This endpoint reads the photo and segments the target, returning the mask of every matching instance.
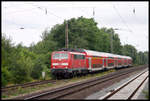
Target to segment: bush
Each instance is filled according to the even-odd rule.
[[[31,73],[31,77],[34,79],[39,79],[41,75],[41,73],[43,69],[42,68],[42,63],[41,65],[40,61],[37,61],[34,66]]]
[[[2,75],[2,87],[5,87],[8,83],[8,82],[4,75]]]
[[[13,72],[12,70],[13,77],[13,81],[16,85],[17,84],[23,83],[31,81],[31,79],[28,72],[27,68],[23,67],[25,66],[19,65],[17,67],[17,64],[14,68],[13,66]]]
[[[2,85],[3,87],[7,85],[11,80],[11,75],[9,71],[8,71],[6,67],[2,67]]]

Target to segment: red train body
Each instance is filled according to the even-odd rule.
[[[60,51],[56,51],[52,53],[51,58],[51,69],[52,75],[56,76],[56,77],[60,76],[63,77],[67,77],[74,76],[80,74],[86,74],[90,72],[106,69],[111,68],[115,68],[131,66],[132,64],[132,58],[128,56],[124,56],[113,54],[102,52],[93,51],[89,50],[81,49],[77,50],[71,49],[63,49]]]

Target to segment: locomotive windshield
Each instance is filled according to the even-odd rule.
[[[68,59],[68,54],[66,53],[56,53],[53,55],[53,59]]]

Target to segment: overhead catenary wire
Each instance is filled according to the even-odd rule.
[[[140,21],[138,17],[137,16],[137,12],[136,8],[131,6],[130,4],[129,7],[130,5],[133,9],[134,13],[132,14],[133,16],[131,17],[135,17],[132,19],[137,21],[135,22],[140,22],[141,20]],[[146,40],[148,38],[146,33],[145,36]],[[145,31],[144,29],[143,31]],[[134,28],[135,28],[135,27],[134,26]]]
[[[137,13],[138,12],[137,10],[136,7],[133,7],[132,5],[129,5],[131,8],[133,12],[132,14],[133,20],[136,20],[136,22],[140,22],[140,20],[137,18]],[[147,39],[148,37],[147,37],[147,34],[144,34],[142,33],[142,35],[144,35],[144,38]],[[139,43],[137,44],[136,42],[135,45],[136,47],[139,47],[140,46]],[[137,28],[134,26],[135,29]],[[142,30],[145,31],[145,30]],[[133,25],[132,25],[133,26]],[[133,28],[133,27],[132,27]],[[141,39],[141,38],[140,38]]]
[[[45,14],[44,17],[45,15],[50,16],[50,14],[60,19],[64,20],[65,19],[61,17],[56,15],[56,14],[53,13],[48,10],[47,9],[46,7],[42,7],[38,5],[35,5],[31,3],[33,5],[30,5],[34,7],[30,9],[25,9],[11,12],[9,14],[23,13],[27,11],[30,12],[32,11],[30,10],[34,10],[39,9],[43,11],[44,11]],[[47,18],[46,16],[45,20]],[[56,22],[58,23],[57,20]],[[34,12],[33,14],[35,14]],[[29,4],[30,4],[30,3],[29,2]],[[47,20],[47,22],[48,22],[48,21]],[[16,23],[15,22],[15,24],[16,24]]]
[[[27,11],[31,12],[30,11],[32,10],[39,9],[39,10],[43,10],[47,16],[50,16],[50,14],[54,16],[63,20],[65,20],[65,18],[63,18],[57,15],[51,11],[47,8],[46,7],[37,5],[33,3],[27,3],[25,4],[30,4],[31,6],[35,6],[33,8],[29,9],[25,9],[17,11],[15,11],[8,14],[22,13],[23,13]],[[104,25],[102,21],[101,20],[102,25]],[[82,9],[82,11],[83,11],[83,10]],[[58,22],[57,21],[57,23],[58,23]]]
[[[9,14],[21,13],[25,13],[24,12],[33,10],[37,9],[37,8],[42,10],[45,11],[45,14],[49,13],[56,17],[57,17],[64,20],[64,18],[63,18],[59,16],[58,16],[52,12],[46,10],[48,9],[45,7],[41,7],[41,6],[30,3],[27,4],[33,4],[31,5],[35,7],[34,8],[28,9],[19,10],[15,11],[9,12]],[[8,7],[7,6],[7,8],[8,8]]]
[[[122,17],[119,12],[116,8],[114,4],[113,3],[113,7],[116,12],[123,23],[128,29],[130,32],[133,32],[128,26],[124,19]]]
[[[28,3],[28,4],[31,4],[33,6],[46,12],[46,15],[49,15],[49,12],[52,15],[56,17],[64,20],[66,20],[63,18],[59,16],[58,16],[52,12],[50,12],[49,10],[47,11],[47,8],[43,6],[42,7],[38,5],[36,5],[32,3]],[[125,24],[129,31],[132,31],[131,29],[129,29],[128,25],[126,23],[123,19],[117,10],[114,4],[114,8],[124,24]],[[22,12],[27,10],[22,10],[17,12]],[[94,14],[92,15],[96,17],[95,15],[95,11],[93,11]],[[27,11],[32,9],[29,9]],[[104,23],[101,21],[101,23]],[[95,9],[93,8],[93,10]],[[32,8],[33,9],[33,8]],[[35,9],[35,8],[34,8]],[[83,10],[82,11],[83,11]],[[103,25],[104,25],[104,24]]]
[[[65,20],[65,19],[55,14],[46,7],[42,6],[44,7],[38,5],[32,4],[34,3],[28,3],[31,4],[33,6],[46,12],[47,13],[44,13],[48,15],[49,13],[56,17],[60,18],[61,19]]]
[[[87,15],[89,15],[89,12],[82,7],[81,9],[80,7],[80,11],[81,11]],[[93,8],[92,6],[92,14],[93,16],[93,10],[94,10],[94,17],[95,15],[94,19],[96,20],[97,19],[96,16],[97,16],[96,13],[95,7],[96,8],[95,6],[94,9]],[[104,26],[104,23],[102,21],[102,19],[100,23]],[[73,8],[74,8],[73,4],[72,7]],[[83,13],[82,15],[84,15]],[[92,18],[92,16],[90,17]],[[98,18],[100,18],[99,16]],[[107,25],[106,23],[105,25]],[[91,10],[91,7],[90,8]]]
[[[19,11],[15,12],[13,12],[13,14],[19,12],[29,11],[34,9],[37,8],[46,12],[44,13],[49,16],[49,13],[54,16],[63,20],[65,20],[65,19],[59,16],[58,16],[52,12],[49,11],[49,9],[48,11],[46,7],[42,7],[38,5],[32,4],[34,3],[28,3],[30,4],[35,7],[35,8],[24,10]],[[92,12],[94,13],[93,16],[95,16],[96,19],[95,12],[95,11]],[[100,22],[104,25],[102,21]],[[94,8],[93,9],[94,11]],[[83,11],[83,10],[82,9],[82,11]],[[120,15],[120,17],[121,17],[121,16]]]
[[[104,20],[99,16],[98,16],[96,11],[96,7],[93,7],[93,16],[94,20],[99,20],[97,18],[101,19],[100,22],[101,25],[102,23],[103,27],[108,24],[104,23]]]
[[[113,7],[116,12],[121,20],[122,20],[123,24],[126,26],[130,33],[135,35],[135,34],[128,26],[128,25],[120,14],[118,10],[116,8],[114,4],[113,3]],[[128,39],[127,41],[128,37],[126,37],[126,40],[128,44]],[[133,27],[132,26],[132,28],[133,28]]]

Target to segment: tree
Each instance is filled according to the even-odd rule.
[[[2,86],[6,86],[11,80],[11,76],[12,77],[10,72],[8,71],[7,67],[3,67],[2,70],[1,74],[2,78],[1,76],[2,80]]]
[[[131,45],[127,45],[129,44],[125,45],[124,45],[122,49],[123,56],[124,55],[132,57],[133,61],[133,63],[137,63],[136,60],[137,56],[136,58],[137,54],[137,51],[135,47]]]
[[[36,56],[36,54],[32,52],[31,52],[26,48],[24,47],[20,44],[16,46],[14,56],[12,62],[13,60],[13,63],[10,69],[10,71],[14,77],[13,78],[13,82],[16,83],[22,83],[27,82],[32,80],[31,75],[30,77],[31,73],[31,72],[33,68],[35,62]]]
[[[11,74],[9,70],[9,66],[10,68],[12,64],[12,59],[14,47],[11,39],[6,37],[5,33],[4,35],[3,33],[2,40],[2,48],[1,46],[2,54],[1,56],[2,60],[1,66],[2,72],[1,71],[2,81],[2,86],[6,86],[10,81],[11,83],[12,78]]]
[[[97,28],[95,21],[94,23],[93,19],[89,19],[81,17],[80,17],[77,19],[73,18],[67,21],[68,23],[68,30],[69,36],[68,34],[69,40],[69,44],[70,48],[81,47],[81,48],[85,48],[94,49],[95,46],[94,45],[96,36],[95,36],[96,31],[98,31],[98,26]],[[52,36],[48,38],[56,42],[57,44],[57,49],[65,47],[65,26],[66,22],[65,20],[63,24],[54,26],[50,32],[50,34],[46,36]],[[89,43],[93,43],[94,44],[89,44]]]

